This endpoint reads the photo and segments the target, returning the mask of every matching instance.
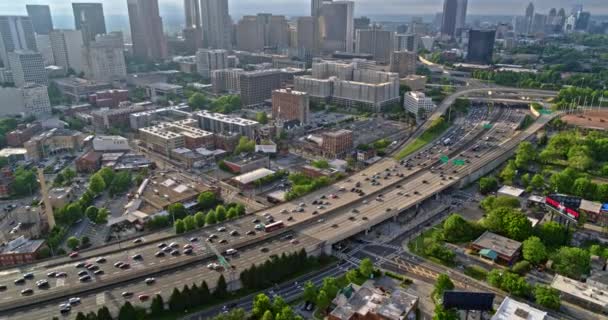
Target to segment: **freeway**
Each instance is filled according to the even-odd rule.
[[[103,290],[94,291],[79,296],[82,302],[73,308],[72,312],[60,317],[66,319],[73,319],[79,311],[85,313],[98,310],[103,305],[109,308],[111,313],[115,314],[125,301],[130,301],[135,305],[149,307],[150,300],[143,302],[139,300],[138,296],[144,294],[151,297],[160,293],[167,302],[174,287],[180,288],[186,285],[190,286],[195,283],[199,285],[205,280],[212,290],[215,285],[221,273],[230,281],[230,272],[225,270],[215,271],[207,268],[207,263],[216,262],[215,258],[210,258],[197,263],[193,264],[180,269],[167,271],[155,276],[155,283],[151,285],[145,284],[144,279],[150,277],[150,275],[134,278],[128,281]],[[261,264],[274,255],[279,255],[283,253],[297,252],[303,248],[309,252],[316,250],[319,243],[316,239],[302,235],[294,235],[291,240],[281,237],[258,243],[246,249],[240,250],[238,255],[227,258],[234,268],[234,276],[238,278],[239,273],[253,264]],[[67,301],[68,297],[34,305],[29,308],[21,308],[8,312],[0,312],[0,319],[4,317],[12,319],[44,319],[54,315],[60,316],[58,305]],[[130,292],[134,295],[128,299],[122,296],[122,292]],[[197,252],[202,249],[196,248]]]

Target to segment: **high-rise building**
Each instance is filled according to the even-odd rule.
[[[217,94],[226,92],[233,94],[240,92],[240,76],[245,70],[238,68],[231,68],[229,69],[222,69],[211,71],[211,81],[213,89],[213,92]]]
[[[467,61],[475,63],[486,64],[491,64],[492,60],[495,38],[496,30],[469,30],[469,41],[468,46]]]
[[[48,35],[51,30],[53,30],[53,24],[51,16],[50,9],[48,5],[31,5],[27,4],[26,8],[28,15],[32,20],[33,25],[35,33],[42,35]]]
[[[376,29],[360,30],[356,30],[356,53],[365,53],[372,54],[375,61],[382,64],[389,64],[393,50],[394,42],[394,33],[390,31]]]
[[[28,83],[32,82],[36,84],[48,86],[48,79],[43,58],[41,54],[32,50],[26,51],[19,50],[8,53],[8,58],[13,74],[14,82],[17,87],[22,87]]]
[[[258,51],[262,51],[266,48],[282,49],[289,47],[289,27],[284,16],[276,16],[269,14],[259,14],[255,16],[244,16],[238,23],[236,30],[236,43],[239,50],[249,51],[253,52]]]
[[[369,18],[364,16],[357,18],[354,19],[354,25],[355,31],[358,30],[370,29],[370,24],[371,22]]]
[[[531,1],[526,8],[525,15],[528,18],[533,18],[535,12],[535,8],[533,3]]]
[[[353,52],[354,32],[354,2],[350,1],[333,1],[333,2],[324,2],[319,11],[318,24],[318,37],[321,51],[325,53],[331,53],[338,51]]]
[[[311,0],[311,16],[317,16],[319,13],[319,11],[322,6],[324,1],[332,1],[330,0]]]
[[[272,91],[281,87],[281,81],[282,75],[280,70],[276,69],[269,69],[265,70],[261,70],[257,71],[245,72],[240,75],[240,81],[241,99],[243,107],[261,105],[265,100],[270,99],[272,95]]]
[[[52,30],[49,35],[51,47],[55,61],[55,64],[62,67],[66,70],[72,69],[77,74],[84,71],[83,61],[83,36],[81,30]]]
[[[127,0],[131,35],[133,46],[133,54],[138,57],[149,60],[158,60],[167,57],[167,44],[163,29],[162,19],[159,14],[158,0]]]
[[[299,17],[296,21],[296,27],[297,35],[296,44],[296,48],[301,49],[305,49],[313,53],[315,46],[315,23],[316,19],[313,17]]]
[[[4,88],[0,88],[0,101],[2,101],[3,106],[0,111],[0,115],[4,116],[20,114],[24,113],[28,115],[50,114],[51,108],[47,87],[42,85],[38,85],[33,83],[26,83],[24,86],[17,88],[8,87]]]
[[[98,35],[95,40],[89,44],[84,51],[85,63],[85,73],[88,79],[107,82],[125,79],[127,74],[124,53],[123,37],[121,32],[111,32],[113,33],[102,35]]]
[[[575,29],[579,31],[584,31],[588,30],[590,21],[591,15],[589,12],[579,11],[577,14]]]
[[[547,15],[536,13],[535,13],[532,21],[529,33],[537,34],[538,33],[544,33],[547,22]]]
[[[415,74],[416,68],[417,55],[416,52],[404,51],[395,51],[391,53],[390,66],[390,72],[398,73],[400,77],[405,77],[409,75]]]
[[[309,96],[306,92],[302,92],[289,89],[280,89],[272,91],[272,117],[274,120],[289,121],[298,120],[302,124],[308,123],[309,118],[309,107],[310,101]]]
[[[457,34],[465,28],[466,22],[467,9],[468,5],[468,0],[458,0],[457,3],[457,7],[456,20],[455,27]]]
[[[36,51],[37,49],[34,28],[30,17],[24,16],[0,16],[0,57],[5,67],[9,67],[8,60],[8,53],[17,50],[31,50]]]
[[[204,46],[209,48],[222,49],[232,49],[232,22],[229,14],[228,5],[228,0],[201,0],[200,5]]]
[[[102,3],[72,3],[73,12],[74,16],[76,29],[82,31],[83,40],[85,44],[87,44],[95,39],[96,35],[106,33],[106,28],[103,7]]]
[[[54,65],[55,63],[53,54],[49,35],[36,34],[35,36],[36,40],[36,45],[37,49],[42,55],[45,62],[45,65],[49,66],[50,65]]]
[[[444,0],[442,20],[441,29],[441,34],[450,38],[454,38],[456,31],[456,24],[458,9],[459,0]]]
[[[201,28],[187,28],[182,31],[184,39],[186,43],[186,46],[189,52],[196,52],[198,49],[203,48],[203,32]]]
[[[339,130],[330,132],[326,132],[322,134],[322,142],[321,147],[325,155],[332,158],[340,158],[346,156],[347,153],[353,149],[353,132],[350,130],[341,129]]]
[[[226,50],[220,49],[213,50],[203,49],[199,49],[196,54],[196,61],[197,71],[203,78],[207,79],[211,79],[211,71],[215,70],[224,69],[228,68],[228,64],[227,59],[228,54]]]
[[[420,39],[420,37],[416,34],[398,34],[396,35],[395,46],[395,51],[403,51],[418,52],[418,46]]]
[[[186,28],[200,28],[201,24],[199,0],[184,0],[184,6],[186,22]]]
[[[403,106],[405,110],[413,114],[416,118],[421,118],[434,110],[436,106],[433,101],[431,97],[427,97],[423,92],[411,91],[404,94],[404,104]]]

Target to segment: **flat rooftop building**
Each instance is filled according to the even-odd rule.
[[[167,122],[159,124],[155,126],[140,128],[139,132],[141,140],[150,148],[156,152],[169,156],[173,150],[181,148],[196,149],[196,148],[213,146],[213,133],[198,128],[198,121],[194,119],[186,119],[173,122]]]
[[[519,258],[522,245],[522,243],[500,235],[487,231],[486,231],[470,245],[472,248],[478,251],[481,256],[490,260],[502,262],[508,265],[511,265]]]
[[[255,136],[255,132],[259,126],[259,122],[238,117],[205,111],[198,111],[192,114],[197,117],[199,121],[199,126],[204,130],[216,133],[236,133],[253,139]]]
[[[581,306],[592,311],[604,313],[608,312],[608,296],[606,291],[590,283],[584,283],[556,274],[551,284],[551,287],[561,292],[561,296],[563,300],[566,300]]]
[[[514,300],[509,297],[506,297],[501,304],[498,309],[492,317],[491,320],[543,320],[547,319],[547,312],[534,308],[527,304]]]

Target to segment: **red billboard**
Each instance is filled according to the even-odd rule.
[[[572,219],[577,220],[579,219],[580,215],[577,210],[568,206],[564,203],[551,197],[552,196],[547,196],[545,199],[545,203],[549,206]]]

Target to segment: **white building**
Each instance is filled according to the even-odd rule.
[[[506,297],[492,317],[491,320],[510,320],[515,319],[538,320],[543,320],[547,319],[547,312],[534,308],[529,305],[525,303],[519,302],[508,297]]]
[[[411,91],[404,94],[404,109],[409,112],[413,113],[416,117],[425,114],[434,110],[436,106],[430,97],[426,97],[424,93],[415,91]]]
[[[160,82],[158,83],[154,83],[147,86],[148,95],[150,96],[151,101],[155,102],[163,98],[170,98],[171,95],[181,96],[183,93],[183,86],[166,83]]]
[[[211,81],[213,88],[214,93],[218,94],[223,92],[234,93],[240,93],[240,76],[245,70],[238,68],[231,68],[229,69],[223,69],[215,70],[211,71]]]
[[[231,116],[218,113],[213,113],[206,111],[200,111],[192,114],[199,119],[199,127],[204,130],[215,133],[236,133],[254,139],[256,130],[259,128],[259,122],[238,117]]]
[[[18,87],[24,86],[27,83],[32,82],[44,86],[48,85],[48,78],[47,73],[42,55],[40,53],[33,51],[15,51],[8,54],[9,63],[13,74],[14,84]]]
[[[0,99],[2,106],[0,109],[0,115],[3,116],[20,114],[33,115],[49,114],[51,111],[51,106],[48,94],[47,87],[30,83],[18,88],[10,87],[0,87]]]
[[[89,79],[100,81],[110,81],[126,79],[127,73],[124,55],[124,46],[122,42],[122,33],[112,33],[105,35],[98,35],[93,43],[92,41],[87,48],[83,52],[86,63],[85,73]]]
[[[196,58],[197,72],[204,78],[209,79],[211,76],[211,71],[220,69],[224,69],[228,68],[227,55],[228,57],[227,50],[213,50],[199,49],[196,54]]]
[[[81,30],[52,30],[49,35],[51,47],[56,65],[63,67],[67,70],[71,68],[78,74],[84,70],[82,57],[83,43],[83,38]]]
[[[104,152],[121,151],[125,151],[130,149],[129,144],[127,139],[121,136],[95,136],[92,142],[93,148],[96,151]]]

